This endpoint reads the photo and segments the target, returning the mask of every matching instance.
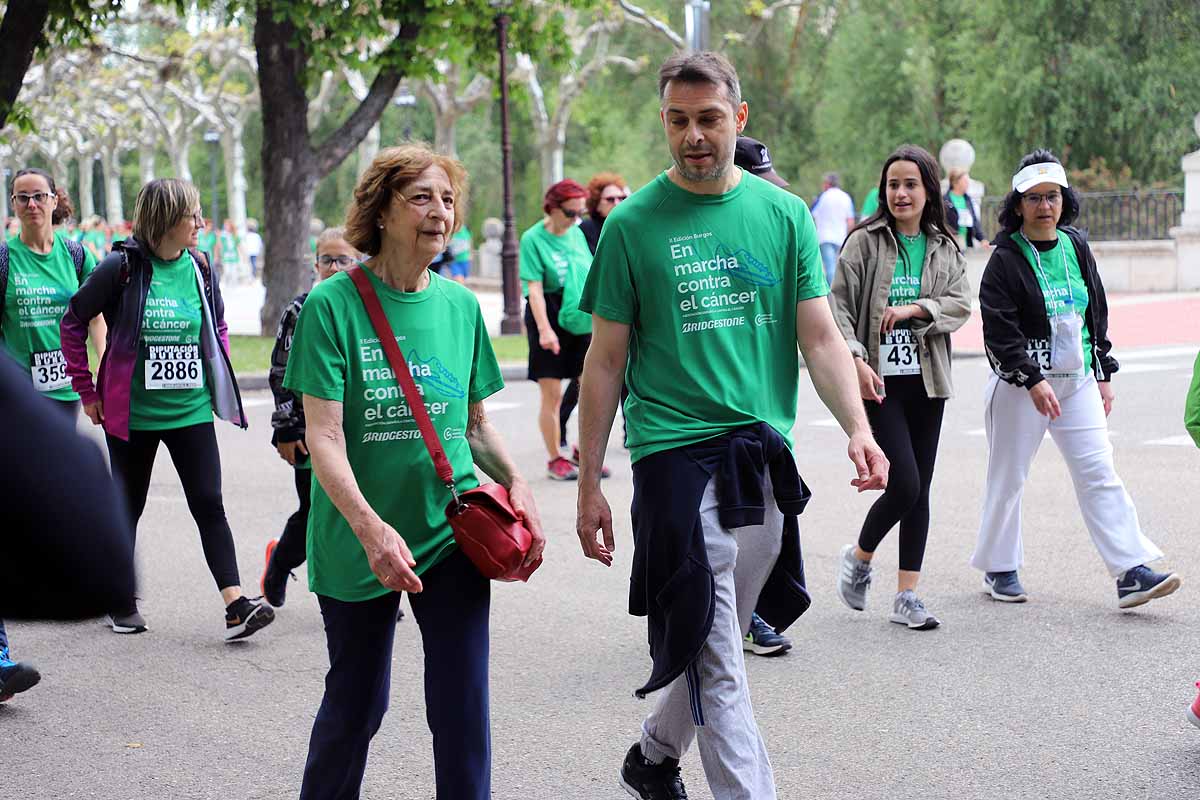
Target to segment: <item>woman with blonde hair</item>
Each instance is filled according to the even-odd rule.
[[[135,527],[144,510],[157,449],[165,443],[181,481],[188,506],[198,527],[205,557],[225,606],[226,641],[246,638],[274,620],[271,606],[248,599],[242,593],[233,537],[224,511],[214,414],[243,428],[247,427],[236,380],[229,360],[224,308],[218,280],[205,255],[196,252],[196,235],[203,221],[198,190],[190,182],[161,178],[144,185],[135,202],[132,236],[118,243],[71,300],[60,326],[69,376],[93,424],[103,426],[114,474],[122,485]],[[89,322],[102,314],[108,325],[107,346],[98,371],[98,387],[93,381],[84,336]],[[138,634],[147,628],[133,597],[123,607],[111,610],[113,632]]]
[[[283,386],[302,398],[306,419],[306,439],[315,477],[308,527],[308,576],[322,612],[330,660],[323,698],[314,722],[301,791],[303,799],[358,798],[370,743],[388,707],[395,623],[402,590],[406,592],[423,641],[426,718],[432,734],[437,797],[482,800],[491,797],[491,750],[488,689],[490,584],[456,544],[444,511],[452,494],[440,480],[355,284],[365,279],[377,297],[451,465],[458,493],[478,485],[475,466],[507,488],[513,506],[535,536],[526,563],[539,559],[545,543],[532,494],[485,413],[483,400],[504,386],[477,299],[469,289],[428,269],[464,220],[467,175],[459,162],[418,143],[382,150],[359,179],[345,225],[347,243],[369,257],[359,266],[321,282],[309,293],[294,336]]]

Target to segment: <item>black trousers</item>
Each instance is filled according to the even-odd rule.
[[[294,469],[295,486],[299,502],[299,509],[288,518],[276,547],[273,558],[277,568],[285,572],[293,571],[306,561],[306,534],[311,498],[311,488],[313,473],[311,468]]]
[[[131,430],[128,442],[106,434],[113,473],[124,493],[136,535],[136,526],[144,510],[154,464],[160,442],[165,444],[178,473],[189,509],[198,527],[206,561],[219,590],[240,585],[234,542],[223,507],[220,457],[213,423],[207,423],[167,430]]]
[[[921,375],[885,377],[885,399],[883,403],[865,402],[865,408],[877,441],[891,463],[887,488],[869,510],[860,533],[858,545],[864,552],[873,553],[890,530],[899,522],[899,570],[920,571],[926,546],[930,518],[929,496],[945,403],[945,399],[931,399],[926,394]]]
[[[489,800],[491,796],[491,752],[488,679],[490,584],[461,551],[457,551],[422,575],[423,591],[408,597],[421,634],[424,652],[424,686],[427,724],[431,732],[437,800]],[[388,708],[394,635],[401,594],[391,593],[363,602],[346,602],[319,595],[330,660],[323,698],[314,722],[300,796],[301,800],[358,800],[370,743]]]

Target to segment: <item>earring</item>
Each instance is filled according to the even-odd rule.
[[[384,229],[385,225],[381,221],[378,225],[379,229]]]

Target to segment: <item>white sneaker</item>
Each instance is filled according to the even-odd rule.
[[[909,629],[918,630],[928,630],[938,627],[941,623],[936,617],[927,611],[922,602],[912,590],[906,590],[897,594],[894,601],[893,611],[890,616],[890,622],[906,625]]]

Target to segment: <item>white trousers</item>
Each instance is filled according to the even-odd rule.
[[[1094,377],[1048,379],[1060,403],[1062,415],[1054,421],[1036,411],[1027,389],[1004,382],[993,374],[985,393],[985,422],[989,451],[986,493],[972,566],[987,573],[1017,570],[1023,562],[1021,511],[1023,490],[1032,460],[1048,430],[1069,468],[1080,510],[1094,545],[1111,575],[1118,576],[1128,569],[1161,558],[1163,553],[1142,533],[1134,504],[1116,473],[1103,403]]]
[[[713,626],[699,656],[679,677],[657,695],[654,709],[643,723],[642,752],[650,760],[659,764],[664,757],[680,759],[695,738],[709,787],[715,800],[775,800],[776,792],[772,767],[754,716],[748,687],[742,643],[760,592],[781,552],[783,517],[776,504],[769,477],[764,478],[765,524],[729,530],[720,526],[715,479],[708,482],[700,509],[707,554],[714,577],[716,594]]]

